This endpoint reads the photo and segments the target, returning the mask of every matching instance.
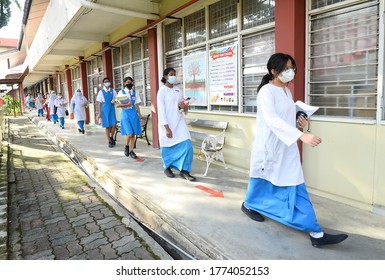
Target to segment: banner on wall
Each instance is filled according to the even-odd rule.
[[[237,83],[238,69],[237,65],[238,57],[238,50],[237,43],[229,46],[210,50],[209,55],[209,64],[210,98],[210,104],[217,105],[237,105]]]
[[[195,98],[194,106],[207,106],[206,81],[206,55],[205,51],[200,53],[193,54],[183,57],[183,67],[184,89],[185,97]]]

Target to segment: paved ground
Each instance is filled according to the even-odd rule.
[[[10,125],[9,182],[8,194],[9,200],[9,232],[8,236],[9,244],[8,258],[13,260],[28,259],[55,259],[59,260],[78,259],[103,260],[144,260],[171,259],[136,223],[125,210],[112,200],[86,177],[74,163],[66,157],[57,148],[27,117],[12,118],[8,119]]]
[[[206,167],[204,161],[194,158],[192,174],[197,177],[197,182],[189,182],[177,176],[171,179],[164,176],[159,150],[147,145],[145,141],[139,140],[136,152],[144,161],[139,162],[124,156],[125,138],[119,134],[115,148],[108,148],[103,128],[96,125],[86,125],[86,134],[78,134],[75,121],[67,120],[65,130],[39,117],[33,112],[28,116],[32,122],[23,119],[22,123],[15,123],[17,131],[28,134],[30,129],[38,127],[46,136],[68,153],[75,160],[80,162],[83,169],[98,182],[99,186],[123,205],[137,218],[195,258],[201,260],[220,260],[224,259],[237,260],[385,260],[385,215],[369,211],[353,207],[340,202],[312,194],[309,187],[310,196],[319,221],[324,230],[329,233],[347,233],[350,237],[340,244],[319,249],[312,247],[308,234],[284,226],[269,219],[262,223],[254,222],[241,212],[240,207],[244,199],[248,180],[248,173],[232,168],[224,169],[222,164],[212,164],[206,177],[202,176]],[[30,196],[22,188],[11,196],[12,202],[22,196],[21,207],[29,210],[27,217],[20,216],[20,222],[12,225],[15,232],[20,234],[24,227],[33,229],[46,212],[35,210],[31,204],[34,199],[42,205],[41,209],[49,208],[51,221],[63,226],[56,229],[67,233],[62,233],[64,237],[76,235],[66,243],[73,242],[83,247],[86,253],[67,253],[74,257],[86,257],[95,253],[102,253],[96,248],[87,248],[86,244],[96,244],[101,241],[99,248],[107,247],[116,251],[120,248],[102,243],[118,241],[110,238],[100,221],[106,219],[98,209],[87,205],[93,203],[94,197],[84,185],[75,180],[75,172],[61,169],[65,164],[50,154],[38,160],[34,159],[33,152],[41,154],[51,151],[41,134],[30,135],[31,147],[24,150],[19,143],[13,145],[16,160],[23,152],[23,161],[17,161],[21,174],[42,178],[40,169],[50,170],[56,166],[54,174],[45,178],[55,183],[57,179],[70,181],[74,189],[66,189],[66,184],[52,183],[54,190],[46,189],[44,194],[38,195],[33,194],[41,188],[42,184],[31,179]],[[56,232],[46,235],[44,241],[69,251],[64,245],[57,245]],[[13,244],[28,244],[28,240],[22,243],[22,234],[12,238]],[[63,214],[54,217],[55,204],[59,204]],[[87,215],[81,211],[83,205],[90,212],[97,212],[99,216]],[[95,227],[105,232],[93,241]],[[45,236],[36,233],[35,244]],[[45,253],[47,258],[59,250],[48,249],[51,253]],[[43,201],[49,198],[57,201],[53,205]],[[83,236],[79,230],[82,226],[89,236]],[[77,223],[89,221],[89,228]],[[19,134],[15,134],[14,142],[19,141]],[[17,252],[24,254],[22,246]],[[221,193],[221,196],[212,196],[213,193]],[[128,215],[118,213],[122,218]],[[83,215],[83,220],[76,219]],[[24,234],[29,235],[29,229]],[[113,222],[109,221],[114,228]]]

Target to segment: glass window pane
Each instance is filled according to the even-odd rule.
[[[114,67],[119,66],[121,65],[120,60],[120,48],[113,48],[112,52],[113,58],[113,65]]]
[[[180,53],[172,55],[166,57],[166,68],[171,67],[175,69],[177,77],[177,80],[175,84],[179,86],[181,88],[183,88],[183,77],[182,58],[182,54]]]
[[[132,48],[132,61],[137,61],[141,59],[142,59],[142,51],[141,46],[142,48],[141,39],[137,38],[139,39],[136,39],[131,42]]]
[[[150,74],[150,69],[149,62],[148,60],[144,62],[145,72],[145,79],[144,83],[145,83],[144,89],[144,93],[145,99],[142,100],[142,105],[147,106],[151,106],[151,93]]]
[[[238,23],[237,18],[237,1],[231,0],[222,0],[209,6],[209,12],[210,16],[209,20],[210,24],[210,38],[218,38],[218,37],[237,32],[237,27]]]
[[[125,44],[121,46],[122,61],[122,65],[130,63],[131,59],[130,58],[130,44],[128,43]]]
[[[266,32],[252,35],[243,38],[242,43],[242,58],[243,100],[243,112],[257,112],[256,102],[257,90],[262,78],[267,72],[266,63],[275,50],[275,37],[274,30]]]
[[[185,36],[186,46],[190,46],[196,44],[204,42],[206,39],[205,17],[205,9],[202,9],[185,17]]]
[[[141,99],[144,100],[143,90],[144,86],[144,80],[142,68],[142,63],[137,63],[133,65],[133,76],[135,87],[137,94],[139,94]]]
[[[176,21],[172,23],[165,26],[165,50],[168,51],[176,50],[182,47],[182,38],[181,25],[180,21]]]
[[[143,41],[144,54],[144,58],[148,58],[149,54],[148,53],[148,36],[147,34],[142,37]]]
[[[323,108],[315,113],[321,115],[369,118],[375,118],[377,93],[378,67],[379,8],[377,1],[370,1],[366,3],[338,9],[313,16],[311,20],[310,69],[310,104]]]
[[[315,9],[324,7],[330,5],[342,2],[347,0],[312,0],[311,3],[311,9]]]
[[[275,0],[244,0],[243,5],[243,29],[254,27],[264,24],[274,22],[275,18]]]

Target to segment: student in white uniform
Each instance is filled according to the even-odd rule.
[[[287,85],[295,76],[296,66],[294,59],[288,54],[277,53],[271,56],[267,64],[268,74],[264,76],[258,90],[257,101],[256,136],[253,146],[250,163],[250,177],[245,200],[241,207],[242,211],[253,220],[261,222],[265,220],[263,215],[290,227],[309,233],[311,242],[314,247],[319,247],[324,245],[340,243],[348,237],[345,233],[333,235],[324,233],[316,218],[314,210],[306,189],[297,141],[300,140],[304,143],[314,147],[321,143],[321,139],[317,136],[309,133],[303,133],[300,129],[307,125],[308,120],[302,116],[296,121],[296,107],[291,93]]]
[[[36,98],[36,107],[38,111],[38,117],[42,117],[44,116],[43,105],[43,98],[41,93],[38,93],[37,97]]]
[[[88,107],[88,101],[86,97],[84,97],[80,89],[77,89],[70,101],[69,112],[74,115],[75,120],[76,119],[78,127],[78,132],[84,134],[85,130],[84,123],[86,119],[86,107]]]
[[[57,114],[59,121],[60,126],[63,130],[64,128],[65,123],[66,109],[68,104],[67,100],[64,99],[61,93],[59,93],[56,98],[54,103],[57,108]]]
[[[159,139],[163,164],[164,172],[167,176],[171,178],[175,176],[171,169],[171,167],[180,171],[180,176],[185,179],[190,181],[194,181],[197,179],[189,174],[192,168],[193,153],[193,149],[191,141],[191,137],[184,119],[179,107],[186,111],[188,110],[188,105],[183,102],[183,93],[181,89],[173,84],[176,82],[176,71],[172,68],[166,68],[163,73],[163,77],[161,81],[164,85],[159,89],[157,97],[159,134]]]
[[[55,125],[58,120],[57,111],[57,107],[55,105],[55,101],[57,97],[55,91],[51,91],[49,99],[48,107],[49,107],[51,119]]]

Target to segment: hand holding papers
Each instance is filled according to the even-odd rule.
[[[188,106],[189,105],[196,101],[196,100],[193,96],[192,98],[188,97],[187,99],[183,99],[182,102],[183,103]],[[187,111],[183,111],[185,110],[183,109],[179,106],[179,110],[182,114],[182,112],[186,113],[184,114],[187,115]]]
[[[116,97],[117,102],[121,104],[127,104],[129,103],[131,99],[129,94],[125,94],[122,90]]]
[[[304,103],[305,102],[299,101],[297,101],[295,102],[296,106],[297,118],[300,114],[301,115],[307,118],[308,118],[316,112],[319,108],[319,107],[309,105]]]

